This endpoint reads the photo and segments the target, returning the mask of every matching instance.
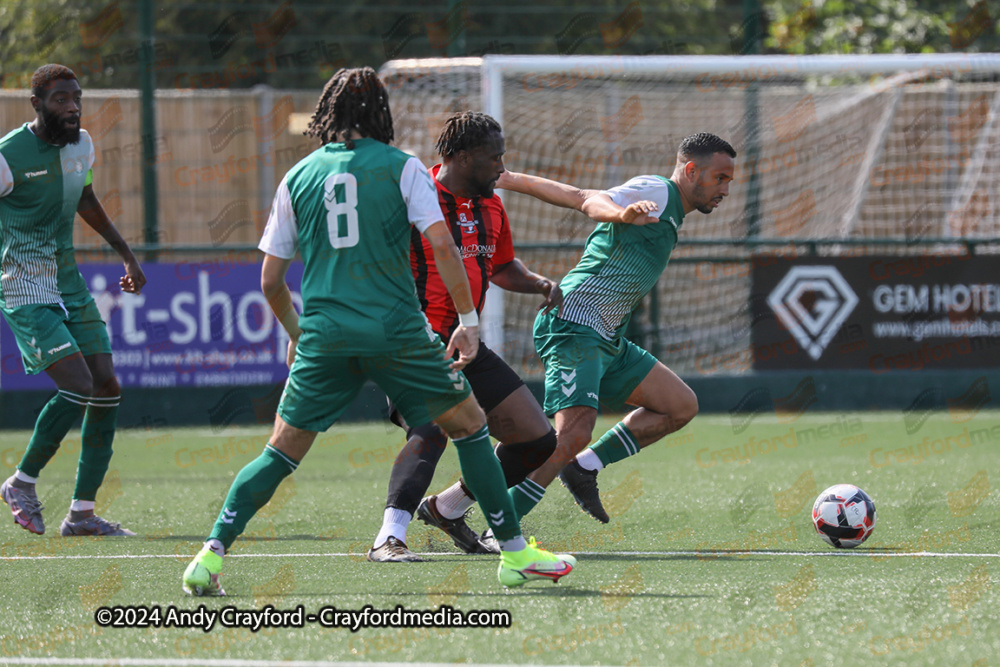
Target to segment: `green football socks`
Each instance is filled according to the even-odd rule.
[[[96,495],[105,477],[113,451],[112,446],[116,430],[120,396],[112,397],[92,397],[84,416],[81,434],[81,449],[73,500],[96,500]]]
[[[268,502],[281,482],[297,468],[298,463],[269,444],[260,455],[241,469],[229,491],[223,507],[208,539],[219,539],[227,551],[238,536],[242,533],[250,519]]]
[[[510,540],[520,535],[520,529],[515,511],[507,492],[505,479],[501,465],[494,452],[490,439],[488,428],[484,425],[479,431],[472,435],[462,438],[453,439],[459,459],[462,475],[465,483],[479,503],[494,534],[498,541]]]
[[[518,518],[521,519],[529,513],[542,499],[546,489],[531,479],[526,479],[519,484],[509,489],[509,495],[513,503]]]
[[[18,467],[24,474],[37,478],[41,471],[56,453],[62,441],[88,404],[90,397],[82,396],[61,390],[43,407],[36,422],[35,428],[26,450]]]
[[[605,467],[633,455],[637,454],[640,449],[638,442],[634,435],[623,422],[619,422],[602,436],[599,440],[590,447],[599,458]]]

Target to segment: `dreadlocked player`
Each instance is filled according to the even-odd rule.
[[[76,420],[83,414],[80,457],[70,510],[59,529],[62,536],[134,536],[133,532],[94,514],[96,496],[110,464],[121,390],[115,375],[107,329],[76,263],[72,237],[76,212],[121,255],[126,273],[119,282],[123,291],[138,294],[147,281],[140,265],[103,208],[92,186],[95,151],[89,134],[80,126],[82,90],[72,69],[49,63],[33,73],[31,102],[37,118],[0,138],[0,310],[15,335],[27,374],[47,373],[59,389],[39,414],[32,437],[15,473],[0,486],[0,496],[9,506],[17,524],[35,534],[46,532],[34,483]]]
[[[447,225],[443,222],[432,180],[420,161],[388,145],[394,138],[387,93],[371,67],[338,71],[325,87],[307,132],[324,144],[292,168],[280,182],[259,248],[263,251],[262,288],[272,310],[289,336],[289,377],[278,408],[273,434],[261,455],[238,473],[206,544],[183,573],[183,590],[195,595],[222,595],[218,580],[224,554],[257,511],[267,503],[282,480],[296,469],[320,431],[326,431],[341,415],[369,377],[385,391],[408,423],[418,426],[434,420],[454,439],[464,477],[478,500],[502,549],[498,578],[505,586],[518,586],[530,579],[556,580],[572,571],[576,559],[567,555],[556,556],[524,541],[503,481],[503,471],[493,453],[484,415],[459,370],[474,358],[478,349],[478,319],[466,274]],[[430,330],[420,308],[408,262],[411,225],[427,239],[443,281],[460,316],[447,347]],[[284,276],[298,248],[303,262],[301,319],[295,310]]]
[[[507,214],[499,197],[493,193],[495,183],[504,170],[505,141],[499,124],[487,114],[469,111],[448,117],[436,147],[444,161],[430,170],[436,184],[438,203],[462,256],[478,313],[481,309],[490,282],[509,291],[544,295],[539,309],[549,311],[560,306],[563,297],[557,283],[530,271],[514,255]],[[430,423],[407,429],[407,442],[393,464],[382,527],[368,555],[369,561],[398,562],[423,560],[405,546],[406,532],[414,513],[425,523],[440,528],[466,553],[499,553],[494,539],[476,536],[463,519],[475,501],[463,481],[457,483],[443,493],[419,500],[428,488],[448,437],[437,425]],[[486,415],[490,433],[501,442],[495,451],[502,465],[508,487],[516,485],[554,452],[557,435],[536,400],[514,371],[481,341],[477,355],[463,372]],[[415,231],[411,234],[410,261],[421,306],[435,332],[447,340],[458,324],[458,317],[436,265],[428,242]],[[392,421],[407,428],[397,410],[390,409]]]

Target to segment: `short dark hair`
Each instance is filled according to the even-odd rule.
[[[374,70],[369,67],[349,69],[343,68],[337,71],[325,85],[314,113],[305,131],[306,135],[318,138],[325,144],[335,142],[337,133],[349,134],[351,130],[387,144],[394,140],[393,123],[388,101],[388,93]],[[344,142],[348,149],[354,149],[354,143],[345,135]]]
[[[53,82],[57,80],[78,80],[75,74],[70,68],[57,64],[47,64],[38,68],[33,74],[31,80],[31,85],[32,95],[44,99],[46,94],[47,87]]]
[[[486,143],[489,137],[496,133],[502,133],[502,129],[499,123],[492,117],[482,112],[467,111],[454,114],[445,121],[445,125],[436,143],[436,150],[443,157],[450,157],[462,150],[469,150],[480,146]]]
[[[734,159],[737,155],[735,149],[727,142],[716,135],[705,132],[701,132],[686,137],[681,141],[678,151],[678,157],[683,160],[693,160],[697,162],[706,159],[719,152],[725,153]]]

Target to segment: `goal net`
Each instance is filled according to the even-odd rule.
[[[740,373],[750,371],[750,265],[760,253],[801,253],[814,249],[820,254],[963,252],[959,239],[1000,237],[1000,121],[1000,55],[941,54],[929,56],[562,57],[494,56],[478,58],[389,61],[380,72],[390,91],[398,145],[432,165],[438,159],[432,147],[446,117],[455,110],[485,110],[505,127],[507,168],[591,188],[608,188],[641,174],[671,175],[681,138],[706,130],[727,139],[739,153],[729,198],[709,216],[694,212],[685,219],[677,249],[657,288],[634,315],[630,336],[681,374]],[[531,268],[557,280],[576,263],[592,224],[581,214],[548,206],[520,194],[504,193],[518,256]],[[526,377],[541,373],[530,335],[538,297],[506,293],[486,306],[491,323],[483,337]]]

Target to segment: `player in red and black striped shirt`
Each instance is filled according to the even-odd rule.
[[[498,267],[501,281],[509,271],[524,275],[523,263],[516,265],[507,215],[500,198],[492,195],[492,183],[489,187],[490,195],[466,197],[450,191],[438,178],[445,165],[436,165],[429,170],[436,183],[439,203],[466,268],[477,312],[481,313],[489,283]],[[411,238],[411,265],[422,309],[435,332],[445,341],[459,322],[457,313],[434,263],[431,245],[418,233]],[[457,170],[452,166],[450,171],[453,175]]]
[[[563,299],[558,283],[528,270],[514,255],[507,216],[499,197],[492,191],[503,170],[504,138],[499,124],[485,113],[465,112],[450,116],[436,146],[444,161],[430,170],[437,186],[440,206],[466,267],[477,313],[481,311],[489,283],[510,291],[542,294],[544,299],[539,309],[559,308]],[[410,429],[390,405],[391,420],[407,429],[407,442],[397,457],[392,469],[383,524],[368,554],[369,561],[400,562],[423,560],[405,547],[406,531],[415,511],[420,520],[444,530],[460,549],[468,553],[500,553],[495,539],[478,536],[464,521],[465,512],[476,502],[461,481],[441,494],[420,500],[430,485],[435,468],[448,439],[434,423]],[[509,487],[517,484],[549,457],[556,447],[555,431],[529,389],[503,360],[481,342],[476,358],[462,370],[487,417],[490,433],[501,442],[496,450]],[[434,264],[432,251],[418,233],[411,241],[411,265],[421,306],[433,328],[445,341],[457,324],[457,314]]]

